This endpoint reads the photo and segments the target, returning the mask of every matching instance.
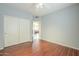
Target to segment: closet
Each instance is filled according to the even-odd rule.
[[[26,42],[31,41],[31,30],[30,26],[31,22],[29,19],[24,19],[16,17],[10,16],[4,16],[4,36],[5,46],[4,44],[5,47],[15,45],[17,44]]]

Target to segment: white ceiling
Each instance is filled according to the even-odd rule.
[[[54,12],[63,8],[65,8],[74,4],[70,3],[44,3],[43,8],[36,8],[36,4],[38,3],[13,3],[11,4],[10,2],[9,4],[5,4],[12,7],[15,7],[23,11],[27,12],[27,11],[31,13],[33,14],[31,15],[38,16],[43,16],[48,14]]]

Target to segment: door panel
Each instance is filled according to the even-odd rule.
[[[19,39],[20,37],[19,41],[20,43],[30,41],[30,21],[26,19],[19,19],[19,26],[20,24],[19,29]]]
[[[18,38],[18,19],[13,17],[8,16],[4,18],[4,28],[5,40],[5,48],[6,46],[10,46],[16,44],[17,44]]]
[[[5,47],[17,44],[29,41],[31,41],[30,36],[31,38],[30,33],[31,35],[30,28],[30,20],[18,18],[10,16],[5,16],[4,19],[4,29],[5,43]]]

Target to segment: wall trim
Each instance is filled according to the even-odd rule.
[[[60,42],[53,41],[42,39],[51,43],[53,43],[66,47],[73,49],[79,50],[79,48],[68,45]]]
[[[3,50],[4,48],[5,47],[1,47],[0,50]]]

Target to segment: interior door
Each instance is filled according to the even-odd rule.
[[[30,31],[30,20],[26,19],[19,19],[19,43],[21,43],[31,41],[30,36],[31,32]]]
[[[31,38],[31,36],[30,33],[31,35],[30,29],[31,31],[30,26],[30,22],[31,24],[30,20],[26,19],[19,18],[10,16],[5,16],[4,19],[4,28],[5,42],[5,47],[17,44],[26,42],[31,41],[33,41],[29,38]]]
[[[4,29],[5,41],[5,47],[10,46],[16,44],[17,44],[18,40],[18,29],[19,31],[18,27],[19,29],[18,25],[19,27],[18,20],[18,19],[14,17],[9,16],[5,16],[4,19]]]

